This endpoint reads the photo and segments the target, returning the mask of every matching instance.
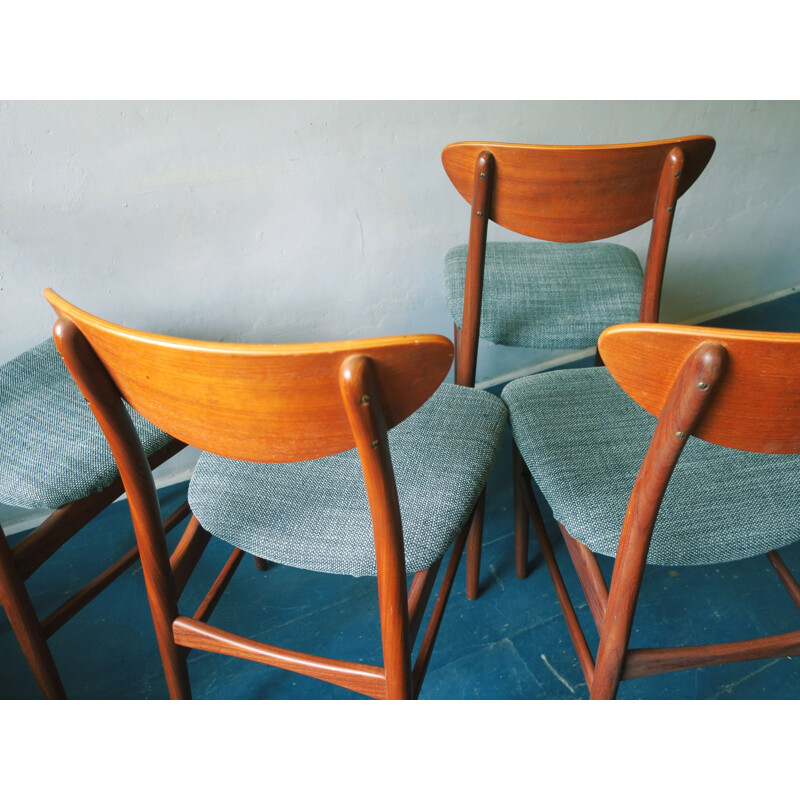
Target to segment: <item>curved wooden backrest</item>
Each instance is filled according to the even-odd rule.
[[[591,146],[554,146],[480,142],[464,142],[447,145],[442,154],[444,169],[462,197],[471,203],[476,161],[481,152],[490,151],[495,161],[489,217],[501,226],[531,237],[558,242],[578,242],[607,238],[638,226],[653,218],[656,196],[663,167],[670,152],[677,147],[683,152],[684,160],[678,191],[678,197],[691,186],[706,166],[715,149],[715,140],[708,136],[693,136],[668,140],[630,144]]]
[[[44,294],[61,319],[71,321],[86,338],[127,402],[143,416],[177,439],[211,453],[241,460],[264,462],[289,462],[323,457],[356,446],[339,387],[342,363],[355,353],[373,360],[380,389],[383,413],[387,428],[398,424],[423,404],[443,381],[452,363],[453,349],[450,340],[438,335],[402,336],[326,343],[282,345],[223,344],[163,336],[124,328],[86,313],[47,289]]]
[[[605,364],[616,381],[629,396],[653,415],[660,416],[671,387],[684,361],[701,343],[712,342],[722,345],[727,353],[727,364],[707,410],[692,435],[725,446],[754,452],[777,453],[800,453],[800,334],[758,332],[674,325],[633,323],[610,327],[601,334],[598,347]]]

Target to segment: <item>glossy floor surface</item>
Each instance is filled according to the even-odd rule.
[[[589,696],[551,582],[535,544],[530,547],[529,576],[523,582],[514,577],[513,526],[510,478],[510,438],[508,434],[489,482],[479,600],[471,602],[465,596],[463,560],[421,694],[422,699],[580,699]],[[274,565],[263,573],[246,557],[210,622],[279,646],[374,663],[381,661],[374,580],[313,574]],[[765,558],[710,567],[652,568],[647,570],[631,643],[637,647],[696,644],[784,632],[800,627],[800,616]],[[137,564],[51,638],[51,646],[69,697],[152,699],[167,697],[140,569]],[[621,684],[619,698],[707,699],[800,698],[800,658],[781,658],[730,664],[651,677]],[[39,612],[48,613],[61,599],[128,549],[133,538],[126,504],[117,503],[58,553],[27,582]],[[192,652],[188,661],[196,699],[356,699],[352,692],[304,677],[220,655]],[[3,614],[0,618],[0,699],[41,697]],[[767,330],[798,330],[800,299],[796,294],[714,321],[716,325]],[[181,602],[183,613],[192,613],[230,552],[229,546],[212,541]],[[589,613],[560,538],[553,536],[559,561],[592,650],[598,644]],[[182,501],[186,484],[160,492],[167,511]],[[800,577],[800,543],[781,551],[787,565]],[[612,561],[600,558],[608,581]]]

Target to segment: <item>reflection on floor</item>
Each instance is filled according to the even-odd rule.
[[[489,482],[480,597],[475,603],[466,600],[462,562],[421,695],[423,699],[579,699],[589,696],[553,588],[535,544],[530,547],[530,575],[523,582],[514,577],[513,524],[510,481],[510,439],[508,434]],[[212,619],[213,624],[280,646],[373,663],[380,663],[375,581],[307,573],[277,565],[261,573],[245,558]],[[654,567],[647,570],[631,645],[647,647],[742,639],[799,628],[800,616],[765,558],[710,567]],[[50,640],[68,695],[73,698],[167,698],[167,694],[138,564],[96,599]],[[800,659],[782,658],[729,664],[623,682],[619,698],[696,699],[800,698]],[[38,571],[27,583],[36,605],[43,614],[131,546],[132,534],[126,505],[117,503]],[[356,699],[349,691],[294,674],[223,656],[196,652],[188,657],[195,698]],[[37,698],[41,696],[3,614],[0,618],[0,698]],[[714,321],[714,325],[769,330],[797,330],[799,297],[793,295]],[[229,546],[213,541],[186,590],[185,611],[196,607],[229,553]],[[560,537],[554,536],[557,555],[591,648],[597,648],[592,621]],[[166,509],[174,508],[185,496],[185,484],[161,491]],[[790,569],[800,576],[800,543],[780,551]],[[610,579],[610,559],[600,559],[606,578]]]

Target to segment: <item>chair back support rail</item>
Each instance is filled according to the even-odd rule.
[[[53,330],[56,345],[106,435],[129,498],[161,655],[171,697],[190,697],[183,643],[275,664],[381,697],[412,697],[416,692],[410,663],[411,639],[401,518],[386,430],[409,416],[431,396],[446,375],[452,361],[452,343],[437,335],[404,336],[334,343],[299,345],[219,344],[154,335],[123,328],[90,315],[46,289],[45,295],[59,316]],[[204,614],[187,619],[178,613],[175,579],[167,554],[153,480],[122,398],[143,416],[183,442],[224,457],[265,463],[302,461],[358,447],[374,529],[384,669],[293,653],[237,637],[204,624]],[[415,600],[429,595],[433,577],[419,572],[412,587],[412,624],[418,628],[421,613]]]
[[[615,698],[620,680],[672,670],[770,656],[800,654],[800,631],[738,642],[696,646],[629,650],[628,644],[649,547],[659,508],[674,468],[690,435],[724,446],[760,453],[800,453],[800,435],[797,423],[800,411],[800,334],[760,333],[673,325],[627,324],[610,327],[600,336],[599,349],[612,376],[631,398],[659,419],[632,490],[622,528],[610,589],[606,590],[593,553],[562,530],[601,635],[596,664],[592,661],[560,575],[546,552],[546,560],[560,593],[559,597],[593,698]],[[800,609],[800,588],[774,550],[768,556],[789,594]],[[549,542],[540,534],[540,542],[552,558]]]
[[[693,136],[660,141],[618,145],[578,146],[527,145],[486,142],[466,142],[449,145],[441,154],[444,168],[457,190],[472,206],[461,331],[457,360],[457,383],[473,385],[477,353],[488,219],[523,235],[554,242],[584,242],[611,237],[653,220],[646,262],[639,321],[657,322],[665,261],[677,200],[690,188],[710,160],[716,144],[712,137]]]

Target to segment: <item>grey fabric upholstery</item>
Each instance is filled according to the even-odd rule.
[[[8,505],[33,509],[54,509],[104,488],[112,483],[118,472],[105,438],[88,405],[67,370],[52,340],[47,340],[0,367],[0,502]],[[135,412],[128,408],[147,455],[151,455],[169,442],[170,437],[150,424]]]
[[[376,574],[373,531],[360,462],[355,449],[324,458],[289,464],[259,464],[240,462],[206,454],[201,455],[189,486],[189,505],[205,529],[233,545],[271,561],[316,571],[359,576]],[[428,568],[446,551],[467,520],[482,490],[499,447],[507,419],[506,406],[495,396],[478,390],[445,384],[414,414],[389,432],[389,444],[397,485],[403,526],[407,569],[410,573]]]
[[[545,349],[576,349],[594,346],[602,330],[613,324],[634,321],[638,318],[642,287],[642,268],[635,253],[623,246],[606,243],[567,244],[546,242],[495,243],[487,242],[480,327],[480,338],[504,345]],[[445,289],[450,312],[457,325],[461,327],[467,251],[467,245],[449,249],[445,259]]]
[[[599,554],[615,555],[630,492],[654,431],[657,420],[632,400],[619,387],[605,368],[559,370],[520,379],[509,383],[501,395],[509,407],[512,431],[522,456],[557,519],[571,535]],[[800,538],[800,521],[797,510],[800,493],[800,456],[749,453],[722,447],[692,437],[687,443],[671,478],[654,530],[648,562],[665,565],[710,564],[740,559],[793,543]]]

